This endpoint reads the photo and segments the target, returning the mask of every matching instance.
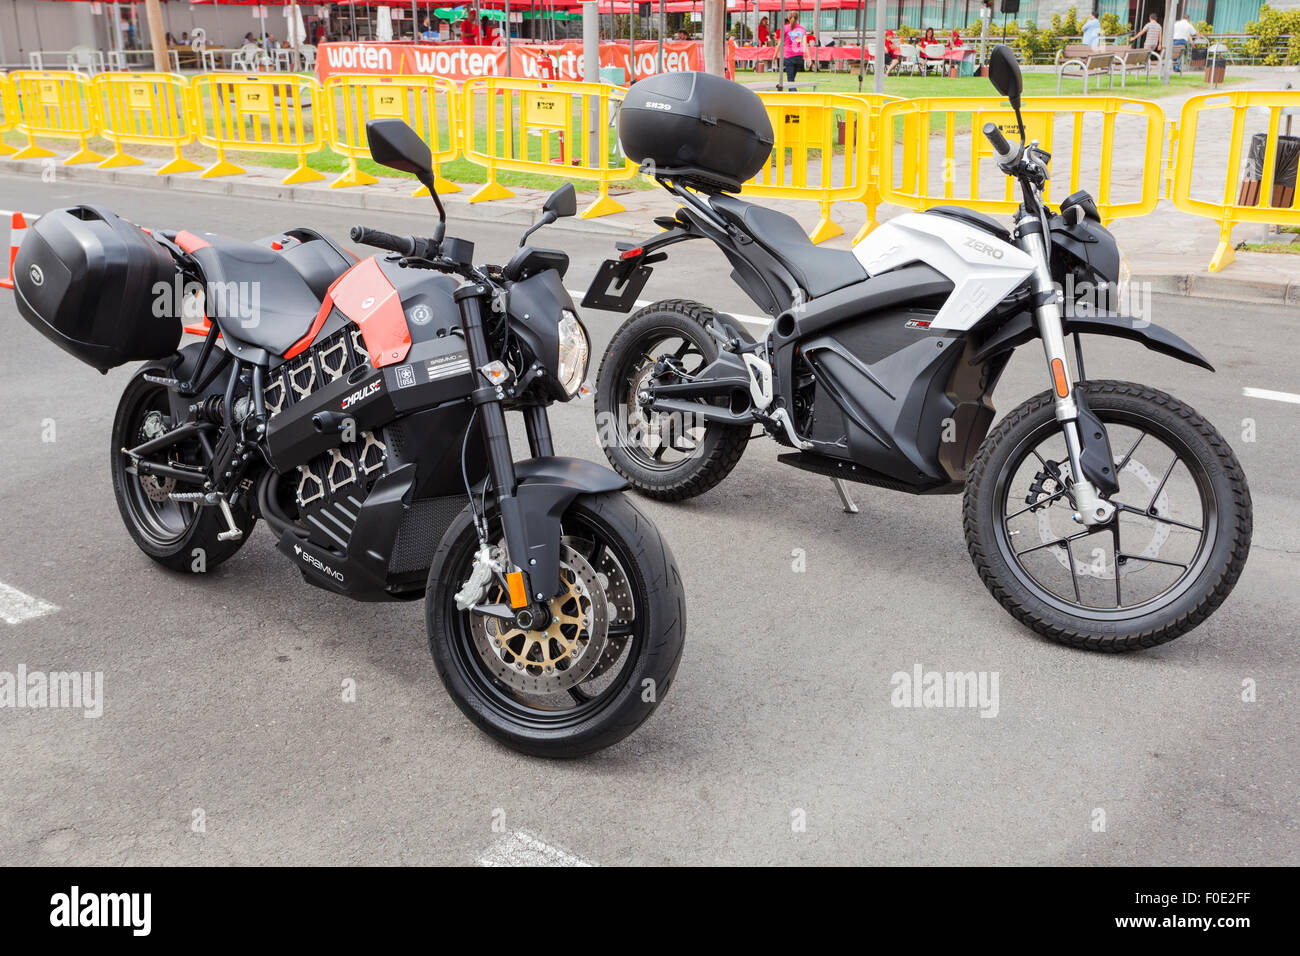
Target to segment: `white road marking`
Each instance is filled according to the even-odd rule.
[[[26,620],[42,616],[60,610],[57,606],[25,593],[0,582],[0,616],[7,624],[14,625]]]
[[[1245,397],[1257,398],[1276,401],[1296,404],[1300,404],[1300,394],[1291,393],[1247,387],[1243,387],[1242,392]]]
[[[737,313],[726,313],[742,323],[752,325],[766,329],[773,322],[770,318]],[[585,291],[568,289],[569,294],[578,302],[585,295]],[[638,299],[633,304],[633,308],[638,309],[651,304],[653,300]]]
[[[546,843],[523,831],[516,831],[502,837],[485,851],[476,863],[481,866],[497,867],[534,866],[565,867],[589,867],[595,864]]]

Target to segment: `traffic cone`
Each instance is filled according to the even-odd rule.
[[[27,227],[27,222],[22,212],[12,212],[7,271],[6,277],[0,279],[0,288],[13,289],[14,285],[13,269],[19,247]]]

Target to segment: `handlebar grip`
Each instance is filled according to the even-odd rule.
[[[996,124],[990,121],[984,124],[983,133],[993,147],[996,155],[1001,162],[1006,162],[1015,157],[1015,151]]]
[[[391,251],[406,256],[412,256],[416,254],[419,244],[415,237],[409,236],[399,236],[357,224],[350,229],[350,236],[353,242]]]

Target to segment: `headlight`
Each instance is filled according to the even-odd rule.
[[[1110,304],[1112,312],[1125,315],[1129,314],[1130,300],[1131,271],[1126,257],[1121,250],[1118,277],[1116,282],[1114,300]]]
[[[584,329],[573,312],[565,309],[558,324],[559,345],[558,350],[557,378],[568,396],[576,395],[585,380],[590,352],[589,341]]]

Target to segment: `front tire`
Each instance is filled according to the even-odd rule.
[[[1050,391],[1041,393],[1010,412],[983,443],[968,478],[963,507],[964,530],[971,558],[989,591],[1013,616],[1038,633],[1073,647],[1112,652],[1151,647],[1174,639],[1199,625],[1223,603],[1239,578],[1249,552],[1253,518],[1249,487],[1240,465],[1224,437],[1195,410],[1164,392],[1126,381],[1079,382],[1093,413],[1106,424],[1121,488],[1110,500],[1120,506],[1112,522],[1091,529],[1073,522],[1068,487],[1073,478]]]
[[[468,506],[448,529],[432,562],[426,599],[426,619],[432,657],[442,682],[459,708],[476,726],[510,748],[538,757],[573,758],[596,752],[622,740],[649,717],[670,688],[682,655],[686,620],[683,588],[675,561],[657,529],[622,492],[577,497],[562,517],[562,593],[550,606],[556,622],[565,622],[552,631],[517,631],[511,625],[457,608],[454,597],[467,579],[480,544]],[[499,520],[488,515],[493,540],[501,537]],[[485,599],[490,603],[505,597],[495,591]]]

